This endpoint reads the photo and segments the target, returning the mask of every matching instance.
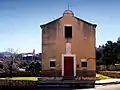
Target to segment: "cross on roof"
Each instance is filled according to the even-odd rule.
[[[69,11],[70,6],[68,3],[68,9]]]

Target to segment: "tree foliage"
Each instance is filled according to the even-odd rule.
[[[97,65],[101,64],[108,65],[115,64],[116,63],[120,63],[120,41],[115,42],[109,41],[108,40],[106,44],[102,46],[102,50],[101,51],[97,51],[96,49],[96,53]]]
[[[37,72],[41,71],[41,63],[39,62],[31,62],[27,68],[26,66],[26,71]]]

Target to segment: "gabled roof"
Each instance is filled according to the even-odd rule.
[[[96,27],[97,25],[96,24],[92,24],[92,23],[86,21],[74,16],[74,18],[75,18],[86,23],[87,23]],[[45,24],[39,26],[41,27],[41,28],[49,24],[59,20],[60,19],[64,17],[60,17],[60,18],[54,20]],[[65,9],[64,14],[70,14],[68,13],[72,14],[70,12],[71,12],[73,11],[67,10],[66,11]],[[74,14],[72,12],[73,16]]]
[[[58,18],[45,24],[39,26],[41,27],[41,28],[47,25],[56,21],[57,21],[63,17],[59,17],[61,18]]]
[[[77,17],[74,17],[77,19],[84,22],[94,26],[97,26],[97,24],[93,24],[89,22],[84,20]]]

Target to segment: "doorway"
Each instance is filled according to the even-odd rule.
[[[76,76],[76,56],[74,55],[62,55],[62,76]]]

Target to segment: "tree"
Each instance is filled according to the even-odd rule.
[[[0,72],[4,72],[3,67],[3,63],[1,61],[0,63]]]
[[[42,59],[42,53],[39,53],[39,58],[41,62]]]
[[[111,42],[113,41],[107,41],[107,43],[106,43],[103,51],[101,60],[103,60],[105,64],[106,65],[110,65],[116,63],[117,59],[116,54],[116,45],[118,44]]]
[[[20,68],[24,68],[28,66],[29,66],[29,62],[27,61],[22,61],[19,66]]]
[[[6,67],[5,70],[6,68],[8,72],[9,70],[9,76],[12,77],[12,71],[18,71],[18,67],[16,67],[16,63],[15,63],[17,59],[17,54],[18,50],[19,49],[15,50],[11,48],[8,48],[7,51],[8,52],[10,53],[10,57],[5,58],[6,65],[5,63]]]
[[[96,56],[97,62],[96,60],[98,66],[99,65],[100,65],[102,61],[102,64],[107,65],[107,66],[113,64],[117,64],[115,63],[119,64],[120,62],[120,36],[117,41],[118,42],[107,41],[107,43],[99,47],[99,50],[102,46],[102,50],[98,51],[96,49]]]
[[[101,56],[101,52],[97,50],[96,51],[96,60],[100,60]]]
[[[120,37],[117,42],[116,50],[117,62],[118,63],[120,63]]]
[[[30,72],[35,72],[35,63],[33,62],[29,65],[29,69],[28,70],[32,71]]]
[[[41,71],[41,63],[37,62],[36,61],[35,68],[35,72],[37,72]]]
[[[102,60],[100,60],[101,56],[101,54],[100,50],[97,50],[96,48],[96,63],[97,65],[101,65],[102,64]]]
[[[39,62],[32,62],[32,64],[31,62],[27,68],[26,66],[26,71],[37,72],[41,71],[41,63]]]

